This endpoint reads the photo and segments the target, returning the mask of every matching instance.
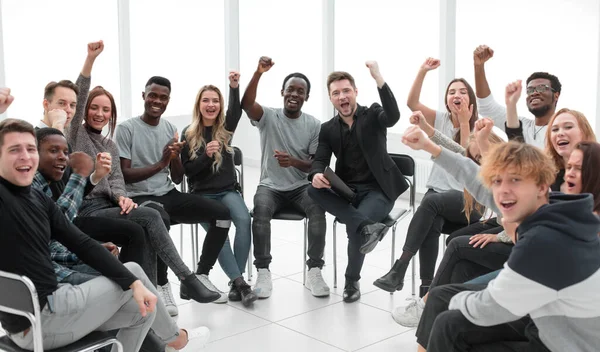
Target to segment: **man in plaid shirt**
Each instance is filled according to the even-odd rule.
[[[79,152],[69,154],[66,139],[59,130],[51,128],[44,128],[37,131],[39,152],[40,156],[39,168],[34,178],[32,186],[41,190],[54,200],[67,218],[71,223],[76,216],[84,195],[84,191],[88,182],[88,177],[94,169],[94,162],[87,154]],[[53,240],[49,245],[55,273],[59,283],[65,283],[78,284],[90,280],[100,274],[82,262],[79,258],[60,243]],[[110,172],[110,159],[107,163],[103,162],[96,165],[95,177],[101,178]],[[106,243],[102,245],[114,254],[118,256],[118,249],[113,243]],[[65,186],[62,179],[64,172],[70,166],[73,170]],[[56,189],[62,189],[62,193],[54,194],[50,183],[61,183]]]

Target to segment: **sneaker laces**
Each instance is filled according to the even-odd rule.
[[[312,286],[313,285],[324,281],[322,274],[322,271],[317,269],[314,269],[310,271],[315,271],[315,273],[311,275],[309,275],[309,279]]]
[[[171,285],[168,283],[165,285],[160,287],[162,296],[165,306],[173,305],[177,305],[175,303],[173,294],[171,289]]]

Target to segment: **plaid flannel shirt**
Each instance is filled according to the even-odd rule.
[[[71,223],[75,217],[83,199],[83,195],[87,179],[78,174],[72,173],[66,186],[62,194],[55,202]],[[59,283],[74,272],[65,266],[71,266],[79,263],[79,258],[59,242],[51,239],[49,246],[53,267]],[[33,180],[32,186],[42,191],[47,195],[52,198],[52,193],[49,183],[38,170]]]

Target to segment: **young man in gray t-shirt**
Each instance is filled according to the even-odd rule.
[[[215,263],[228,235],[231,219],[229,210],[221,202],[178,191],[172,181],[179,183],[183,180],[184,170],[180,155],[183,143],[177,142],[178,138],[176,127],[162,117],[170,99],[171,85],[169,80],[163,77],[153,76],[147,82],[143,93],[144,105],[144,112],[142,116],[131,118],[120,124],[116,131],[116,143],[119,149],[120,163],[129,197],[139,204],[145,204],[159,211],[168,230],[171,223],[187,224],[210,223],[203,245],[196,272],[201,283],[212,291],[219,292],[219,297],[214,303],[227,303],[227,295],[216,288],[208,279],[208,275]],[[157,268],[157,285],[171,315],[177,315],[178,311],[173,299],[171,288],[167,276],[167,267],[158,257]],[[180,291],[181,299],[189,299],[186,291]]]
[[[275,109],[262,106],[255,102],[258,83],[261,76],[275,64],[269,57],[261,57],[258,67],[251,80],[242,99],[242,107],[250,119],[252,124],[259,128],[262,155],[261,160],[261,177],[254,199],[253,224],[252,223],[255,263],[258,273],[255,291],[259,298],[266,298],[271,295],[272,287],[271,274],[268,268],[272,258],[270,251],[271,247],[271,232],[270,221],[275,213],[284,208],[302,209],[309,221],[308,230],[308,259],[306,263],[309,269],[306,284],[314,296],[329,296],[329,288],[323,279],[321,273],[325,243],[326,223],[324,210],[309,197],[306,191],[308,187],[307,174],[312,164],[312,158],[317,148],[321,121],[301,111],[304,101],[308,100],[311,85],[307,77],[300,73],[291,73],[284,80],[281,92],[284,105],[283,109]]]

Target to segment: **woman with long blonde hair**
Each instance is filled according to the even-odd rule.
[[[239,72],[229,72],[230,90],[228,108],[226,114],[223,95],[217,87],[212,85],[204,85],[198,92],[193,110],[192,123],[182,132],[182,141],[186,141],[181,156],[191,192],[203,197],[220,201],[229,208],[236,230],[233,251],[229,239],[227,239],[218,257],[220,265],[229,278],[231,287],[228,297],[230,301],[241,301],[245,307],[251,305],[257,298],[242,276],[248,258],[251,241],[251,221],[249,212],[241,195],[234,164],[234,151],[231,145],[231,141],[242,114],[239,91]]]

